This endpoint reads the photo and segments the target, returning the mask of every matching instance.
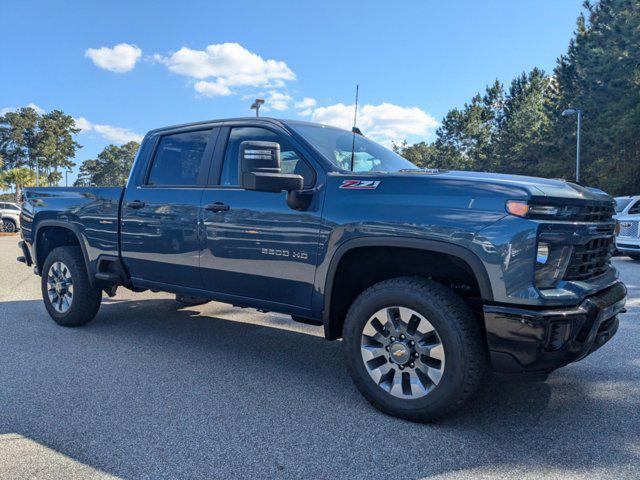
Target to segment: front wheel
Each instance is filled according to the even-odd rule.
[[[632,259],[636,261],[640,261],[640,254],[629,254],[629,257]]]
[[[364,291],[351,306],[346,318],[343,333],[343,346],[349,372],[355,384],[366,399],[383,412],[413,421],[432,421],[448,415],[457,409],[477,391],[486,367],[486,354],[481,331],[477,321],[463,300],[441,284],[423,278],[398,278],[381,282]]]
[[[89,280],[82,253],[79,247],[65,246],[53,249],[46,258],[42,269],[41,286],[44,303],[49,314],[55,322],[62,326],[70,327],[83,325],[93,320],[99,309],[101,303],[102,293],[101,289],[92,286]]]

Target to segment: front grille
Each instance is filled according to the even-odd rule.
[[[620,221],[620,231],[619,236],[630,237],[640,237],[639,228],[640,222],[636,221]]]
[[[582,245],[575,246],[569,265],[564,276],[564,280],[587,280],[605,273],[609,267],[610,259],[614,250],[614,238],[611,234],[610,236],[595,238]]]
[[[585,206],[579,209],[579,210],[576,214],[576,221],[593,222],[598,222],[611,220],[615,210],[613,205],[595,205],[591,206]]]

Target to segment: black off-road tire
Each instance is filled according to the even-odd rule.
[[[640,254],[629,254],[629,257],[632,259],[636,261],[640,261]]]
[[[100,307],[102,296],[102,290],[91,285],[88,276],[83,255],[79,247],[68,246],[54,248],[46,258],[42,268],[41,286],[44,304],[49,314],[58,325],[69,327],[81,326],[93,320]],[[69,309],[63,313],[57,311],[49,298],[47,277],[51,267],[56,262],[61,262],[67,267],[73,283],[73,297]]]
[[[449,415],[458,409],[476,393],[486,372],[488,363],[486,349],[479,323],[463,300],[448,288],[436,282],[418,277],[402,277],[381,282],[372,286],[359,295],[350,308],[344,323],[343,334],[343,348],[349,373],[360,392],[374,406],[385,413],[412,421],[425,422],[437,420]],[[361,341],[363,329],[372,315],[385,307],[402,306],[411,309],[428,319],[439,335],[446,357],[446,364],[440,381],[431,392],[420,398],[403,399],[392,395],[377,384],[369,374],[361,353]]]

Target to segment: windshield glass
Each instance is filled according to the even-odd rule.
[[[339,168],[345,170],[350,170],[351,155],[354,136],[351,132],[329,126],[301,124],[290,124],[292,128],[300,134],[328,160]],[[402,170],[414,170],[419,168],[404,158],[379,144],[356,133],[354,149],[354,172],[396,172]]]
[[[616,212],[619,213],[623,211],[629,204],[632,200],[631,198],[617,198],[615,199],[616,203]]]

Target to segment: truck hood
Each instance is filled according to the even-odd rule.
[[[577,184],[561,180],[515,175],[481,172],[457,171],[442,171],[438,172],[403,172],[402,175],[418,175],[435,176],[443,179],[458,180],[467,182],[525,189],[532,197],[548,197],[566,199],[600,201],[612,201],[612,197],[604,193],[599,193]]]

